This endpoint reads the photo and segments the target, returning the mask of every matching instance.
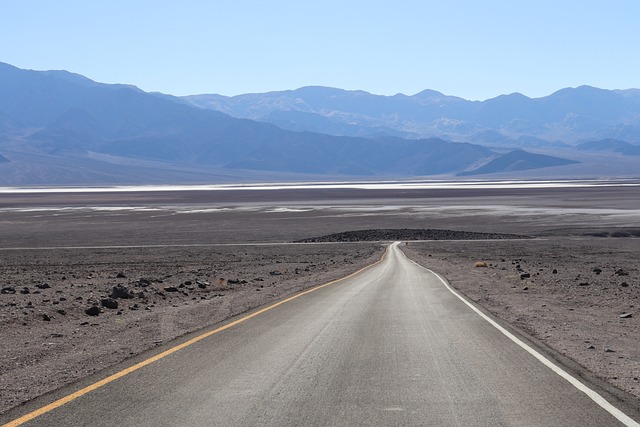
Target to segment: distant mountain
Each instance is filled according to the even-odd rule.
[[[545,155],[529,153],[522,150],[516,150],[497,157],[479,168],[469,171],[459,173],[458,176],[469,176],[519,171],[538,169],[557,166],[561,166],[578,163],[575,161]]]
[[[381,132],[391,135],[412,138],[435,137],[459,141],[478,142],[489,146],[534,147],[572,144],[587,139],[622,138],[630,142],[640,142],[640,90],[635,89],[610,91],[587,86],[560,90],[546,97],[530,98],[518,93],[503,95],[482,102],[470,101],[429,90],[410,96],[403,95],[381,96],[362,91],[352,91],[323,87],[305,87],[295,90],[228,97],[217,95],[195,95],[182,98],[196,106],[220,111],[232,116],[273,123],[290,130],[309,130],[337,135],[380,136]]]
[[[362,134],[373,137],[334,136],[313,132],[284,130],[272,124],[232,117],[222,112],[196,107],[184,100],[167,95],[146,93],[133,86],[101,84],[81,76],[63,71],[41,71],[22,70],[0,62],[0,156],[0,185],[183,182],[207,182],[224,180],[295,179],[302,177],[342,177],[357,176],[408,177],[456,173],[476,168],[497,156],[494,151],[476,144],[451,142],[436,138],[404,139],[394,136],[380,136],[394,133],[393,129],[374,120]],[[375,102],[363,91],[355,97],[338,90],[329,91],[337,98],[325,100],[327,90],[311,88],[303,91],[309,103],[322,102],[335,108],[347,102],[371,115],[391,115],[409,101],[399,95],[392,106],[382,99]],[[410,102],[427,105],[427,109],[438,110],[436,99],[441,98],[444,106],[467,105],[465,101],[426,91],[413,97]],[[326,125],[326,117],[313,115],[305,118],[319,129]],[[336,129],[349,129],[349,123],[336,123]],[[361,135],[359,124],[352,134]],[[271,110],[272,117],[277,116],[279,111]],[[294,111],[298,120],[301,111]]]

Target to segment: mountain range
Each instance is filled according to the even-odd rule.
[[[303,88],[293,91],[225,97],[216,94],[181,97],[145,92],[131,85],[99,83],[66,71],[27,71],[0,62],[0,185],[77,185],[167,183],[354,178],[392,178],[523,174],[523,170],[538,177],[592,172],[593,153],[614,158],[635,170],[636,124],[633,119],[640,109],[638,91],[605,91],[593,88],[567,89],[565,95],[554,94],[545,101],[512,95],[482,102],[468,101],[428,90],[412,96],[383,97],[362,92],[318,87]],[[561,116],[563,125],[582,123],[581,132],[574,127],[573,138],[553,140],[546,134],[523,130],[544,128]],[[587,134],[588,123],[606,123],[600,127],[592,126],[601,142],[583,141],[574,136]],[[505,133],[505,123],[520,123],[520,133]],[[430,133],[437,121],[441,129],[455,129],[456,133]],[[617,129],[618,134],[607,134],[603,129]],[[623,128],[627,137],[620,137]]]

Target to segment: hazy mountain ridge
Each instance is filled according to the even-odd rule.
[[[490,131],[501,137],[494,141],[485,141],[490,145],[498,145],[501,140],[518,140],[523,137],[532,138],[552,144],[573,144],[586,139],[624,138],[630,142],[640,142],[640,89],[605,90],[587,86],[562,89],[546,97],[530,98],[518,93],[503,95],[483,101],[470,101],[429,90],[410,96],[399,94],[392,96],[375,95],[362,91],[349,91],[332,88],[310,86],[295,90],[228,97],[217,95],[195,95],[182,98],[199,107],[222,111],[233,116],[275,123],[287,129],[306,129],[340,135],[359,131],[360,135],[379,135],[381,129],[391,129],[395,135],[413,138],[437,137],[462,141],[478,141],[479,135]],[[320,117],[324,119],[325,128],[319,127]],[[527,147],[527,138],[519,146]],[[303,120],[298,113],[307,113]],[[349,125],[346,129],[338,125]],[[312,115],[319,116],[314,121]]]
[[[133,86],[102,84],[66,71],[40,71],[23,70],[0,63],[0,156],[0,179],[2,184],[79,184],[113,182],[173,182],[256,179],[266,176],[386,176],[407,177],[454,173],[473,169],[500,155],[485,147],[468,143],[456,143],[433,138],[407,140],[393,136],[360,138],[360,127],[354,127],[354,136],[333,136],[307,131],[286,131],[272,124],[232,117],[221,112],[195,107],[178,98],[162,94],[149,94]],[[393,107],[382,103],[367,108],[393,116]],[[373,123],[369,132],[387,135],[394,130]],[[417,102],[431,102],[433,98],[416,97]],[[321,96],[324,91],[318,94],[310,88],[310,96]],[[369,97],[364,91],[359,96]]]

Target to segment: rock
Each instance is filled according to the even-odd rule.
[[[273,270],[275,271],[271,271],[269,274],[273,276],[279,276],[283,274],[283,273],[278,270]]]
[[[558,273],[557,269],[553,269],[552,272],[552,274],[558,274]]]
[[[42,317],[43,321],[51,321],[51,317],[49,316],[45,313],[46,314],[42,314]]]
[[[582,282],[578,284],[580,285],[578,286],[584,286],[582,287],[586,286],[588,286],[591,285],[587,282]]]
[[[606,347],[605,352],[610,353],[614,353],[615,351],[615,350],[608,348],[607,349]]]
[[[29,294],[30,292],[30,291],[28,287],[25,287],[19,291],[21,292],[19,293],[24,294]]]
[[[47,283],[42,283],[40,284],[36,284],[36,287],[39,289],[47,289],[52,287]]]
[[[63,309],[59,309],[58,308],[57,313],[61,315],[64,315],[68,314],[65,312],[67,311]]]
[[[620,282],[620,287],[621,287],[625,288],[629,286],[627,282],[622,282],[621,284]]]
[[[198,282],[198,286],[200,289],[204,289],[208,286],[204,283],[200,282]]]
[[[112,292],[110,296],[110,298],[117,299],[117,298],[124,299],[131,299],[135,296],[133,292],[131,291],[125,286],[118,284],[112,288]]]
[[[590,350],[596,349],[595,348],[595,346],[591,345],[587,348]]]
[[[164,291],[169,292],[178,292],[178,288],[177,288],[174,286],[170,286],[166,287],[163,287]]]
[[[105,299],[101,299],[101,305],[106,308],[113,309],[117,309],[119,305],[118,301],[112,298],[103,298]]]
[[[186,286],[190,286],[192,285],[192,281],[188,280],[183,283]]]
[[[597,267],[592,270],[596,275],[598,275],[602,273],[602,269]]]
[[[526,291],[528,291],[530,289],[526,286],[521,290]]]
[[[622,269],[617,269],[614,274],[618,276],[628,276],[629,274],[628,272]]]
[[[85,313],[90,316],[97,316],[101,313],[101,309],[97,306],[92,306],[85,310]]]
[[[16,292],[15,288],[10,286],[6,286],[8,287],[3,287],[0,291],[1,294],[15,294]]]
[[[120,272],[118,274],[117,272],[116,278],[126,278],[126,275],[124,273]]]
[[[524,273],[520,275],[521,280],[523,280],[527,278],[530,278],[531,277],[530,273]]]
[[[620,315],[619,314],[619,318],[624,319],[628,318],[632,318],[633,316],[633,314],[631,313],[624,313]]]
[[[138,281],[138,285],[141,287],[146,287],[150,285],[151,285],[151,280],[150,280],[146,278],[140,278]]]

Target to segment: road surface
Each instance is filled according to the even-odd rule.
[[[523,348],[458,298],[437,276],[411,262],[393,243],[382,261],[354,276],[294,298],[189,345],[90,391],[86,390],[21,425],[32,426],[254,426],[259,425],[282,426],[342,425],[349,426],[595,426],[636,425],[634,421],[588,396]]]

